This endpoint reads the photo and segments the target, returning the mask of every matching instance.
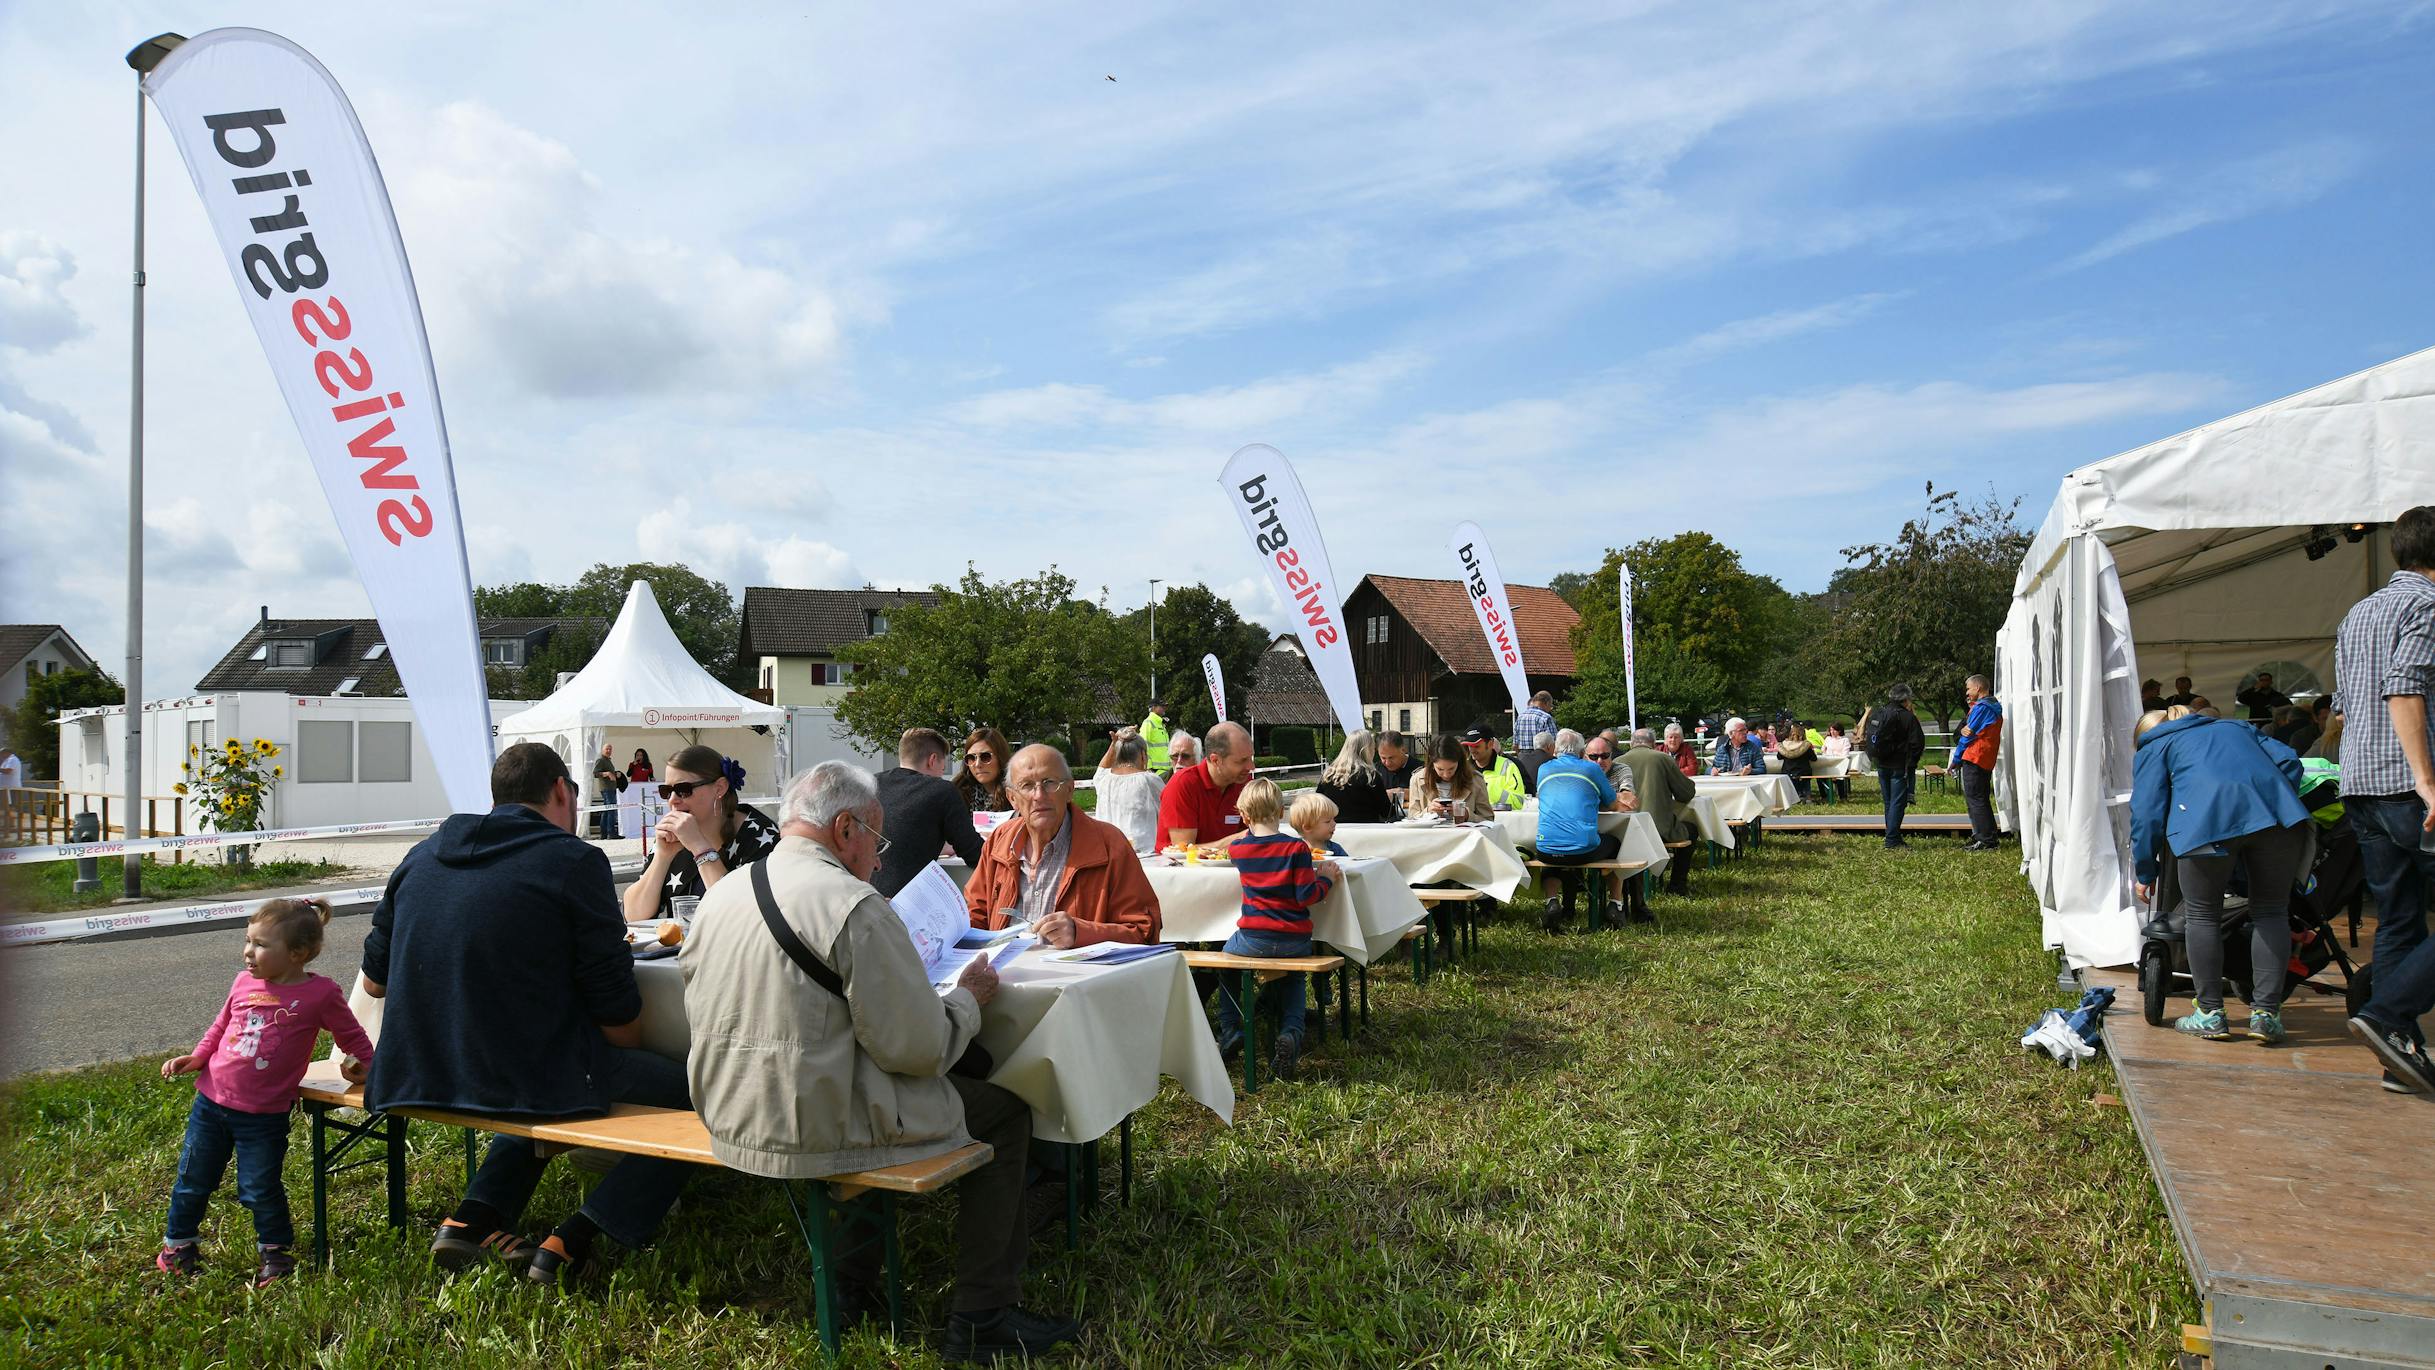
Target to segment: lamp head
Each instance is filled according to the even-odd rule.
[[[172,33],[162,33],[146,40],[129,51],[125,58],[128,65],[141,74],[148,74],[173,50],[187,41],[183,35]]]

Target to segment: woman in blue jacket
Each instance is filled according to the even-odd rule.
[[[2176,709],[2147,713],[2137,724],[2131,837],[2138,896],[2144,904],[2152,899],[2163,849],[2175,854],[2185,904],[2187,951],[2195,987],[2196,1011],[2176,1022],[2180,1030],[2218,1041],[2234,1037],[2223,1009],[2221,919],[2226,889],[2237,864],[2246,864],[2252,934],[2252,994],[2247,1036],[2266,1044],[2279,1043],[2286,1035],[2279,1015],[2291,945],[2288,917],[2290,894],[2309,847],[2308,814],[2295,795],[2302,771],[2296,753],[2253,728]]]

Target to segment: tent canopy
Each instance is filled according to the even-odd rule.
[[[741,695],[720,683],[689,655],[670,627],[647,581],[636,581],[602,646],[585,668],[547,699],[500,722],[498,730],[501,742],[539,740],[553,746],[569,763],[587,792],[591,785],[588,762],[606,741],[614,748],[621,765],[635,746],[648,747],[661,765],[671,730],[688,742],[713,744],[748,767],[748,790],[783,784],[786,767],[785,709]],[[594,804],[613,803],[614,795],[592,795]]]
[[[2388,523],[2406,508],[2435,502],[2435,349],[2429,349],[2079,469],[2067,476],[2017,575],[2013,608],[1998,642],[1999,693],[2007,707],[2008,733],[1997,779],[2047,919],[2047,937],[2080,964],[2117,964],[2136,958],[2138,914],[2131,898],[2127,849],[2131,743],[2142,678],[2193,677],[2194,689],[2231,716],[2234,690],[2258,670],[2272,670],[2284,692],[2332,689],[2332,639],[2347,609],[2392,573]]]

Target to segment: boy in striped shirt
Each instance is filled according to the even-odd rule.
[[[1249,830],[1228,848],[1244,889],[1238,930],[1223,948],[1228,953],[1250,957],[1302,957],[1312,953],[1312,927],[1309,909],[1327,896],[1341,871],[1332,859],[1315,862],[1304,838],[1280,831],[1284,813],[1282,794],[1273,781],[1258,777],[1244,784],[1236,809]],[[1279,1032],[1271,1070],[1281,1081],[1295,1078],[1307,1006],[1307,976],[1292,972],[1262,987],[1259,998],[1262,1006],[1282,998]],[[1229,1058],[1244,1045],[1245,1027],[1231,981],[1220,982],[1217,1032],[1222,1056]]]

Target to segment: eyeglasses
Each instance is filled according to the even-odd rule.
[[[1052,778],[1044,778],[1009,785],[1007,788],[1017,793],[1033,796],[1049,794],[1061,786],[1072,784],[1072,781]]]
[[[672,798],[688,798],[698,789],[716,782],[712,780],[701,780],[667,783],[657,785],[657,794],[664,800]]]
[[[865,823],[850,813],[843,816],[851,819],[865,831],[872,835],[875,845],[875,855],[884,856],[893,846],[893,841],[878,830]]]
[[[1605,753],[1591,752],[1586,754],[1586,759],[1594,761],[1602,761],[1609,760],[1613,757],[1611,752]]]
[[[977,764],[985,762],[991,762],[996,759],[994,753],[989,751],[967,752],[964,757],[966,764]]]

